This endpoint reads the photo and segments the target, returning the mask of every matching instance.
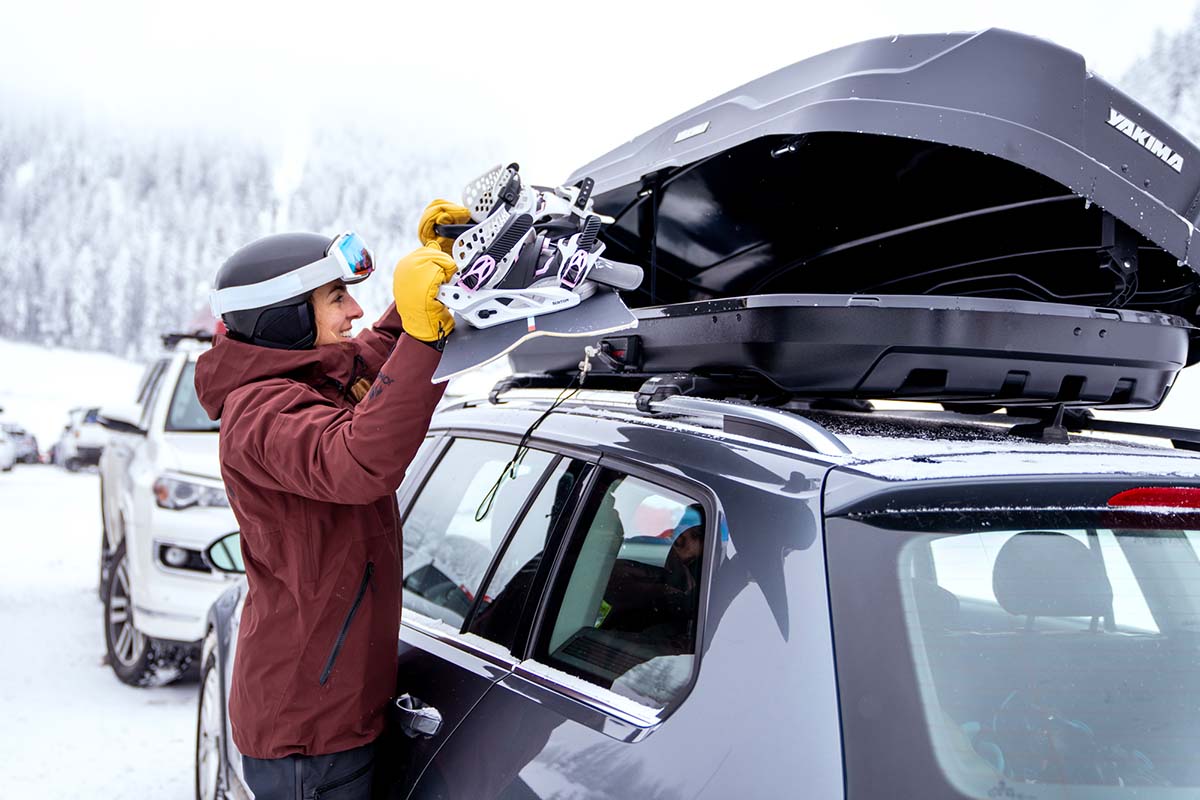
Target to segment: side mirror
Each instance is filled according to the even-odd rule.
[[[145,436],[147,432],[138,425],[141,415],[141,410],[139,406],[131,404],[127,405],[122,404],[105,406],[99,409],[96,420],[100,425],[109,430],[120,433],[126,433]]]
[[[204,555],[206,562],[218,571],[231,574],[244,574],[245,570],[240,549],[240,532],[235,532],[224,535],[215,541],[205,550]]]

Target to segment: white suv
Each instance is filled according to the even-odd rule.
[[[162,685],[182,676],[199,653],[207,609],[228,584],[227,577],[211,568],[202,554],[212,541],[238,528],[219,477],[218,424],[209,419],[198,403],[193,383],[196,357],[209,347],[210,337],[164,336],[169,351],[146,368],[135,405],[103,407],[98,416],[111,435],[100,462],[103,531],[100,556],[100,592],[104,607],[107,654],[115,674],[125,683],[140,686]]]
[[[76,407],[68,411],[68,421],[54,449],[54,462],[73,472],[85,466],[98,464],[108,438],[97,420],[98,408]]]

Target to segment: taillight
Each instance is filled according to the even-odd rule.
[[[1138,487],[1117,493],[1108,500],[1108,507],[1145,507],[1168,508],[1200,508],[1200,487]]]

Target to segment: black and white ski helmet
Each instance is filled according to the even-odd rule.
[[[313,290],[336,278],[353,284],[368,277],[374,267],[370,251],[354,233],[346,233],[332,239],[315,233],[285,233],[265,236],[237,250],[218,270],[211,299],[214,316],[220,317],[233,337],[256,345],[282,349],[306,349],[314,346],[316,338],[315,313],[309,301]]]

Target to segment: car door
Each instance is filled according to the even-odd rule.
[[[105,554],[111,553],[123,535],[122,521],[130,512],[132,501],[130,494],[129,468],[136,449],[144,444],[145,437],[137,434],[110,431],[100,466],[102,508],[105,524],[104,529],[108,538],[105,544]],[[137,400],[142,409],[141,427],[145,430],[151,407],[169,363],[169,359],[160,359],[149,366],[139,388]]]
[[[516,647],[526,656],[491,687],[435,755],[409,797],[454,800],[495,798],[695,796],[720,762],[689,750],[699,737],[686,721],[667,731],[662,722],[683,704],[695,678],[707,552],[711,551],[714,504],[697,488],[609,469],[598,469],[559,552],[558,565],[543,584],[542,603],[527,602],[526,622],[538,621],[530,633],[515,632]],[[514,583],[512,568],[494,570],[484,594],[493,604],[476,609],[466,625],[469,632],[486,636],[492,627],[489,613]],[[520,525],[500,562],[510,564],[540,544],[536,525]]]
[[[499,552],[517,558],[517,552],[504,546],[524,524],[539,526],[543,542],[551,537],[591,465],[584,459],[565,457],[542,449],[526,448],[519,454],[514,442],[461,437],[452,439],[420,483],[404,517],[404,612],[400,638],[397,695],[414,707],[435,709],[442,723],[435,733],[411,739],[395,738],[383,746],[395,750],[387,760],[408,767],[393,777],[393,796],[404,796],[437,749],[494,682],[509,674],[518,662],[510,646],[525,611],[525,599],[539,572],[540,552],[522,553],[524,562],[514,565],[496,557]],[[463,631],[464,622],[481,606],[492,607],[490,636]],[[499,571],[508,585],[518,572],[522,581],[501,599],[480,592]]]

